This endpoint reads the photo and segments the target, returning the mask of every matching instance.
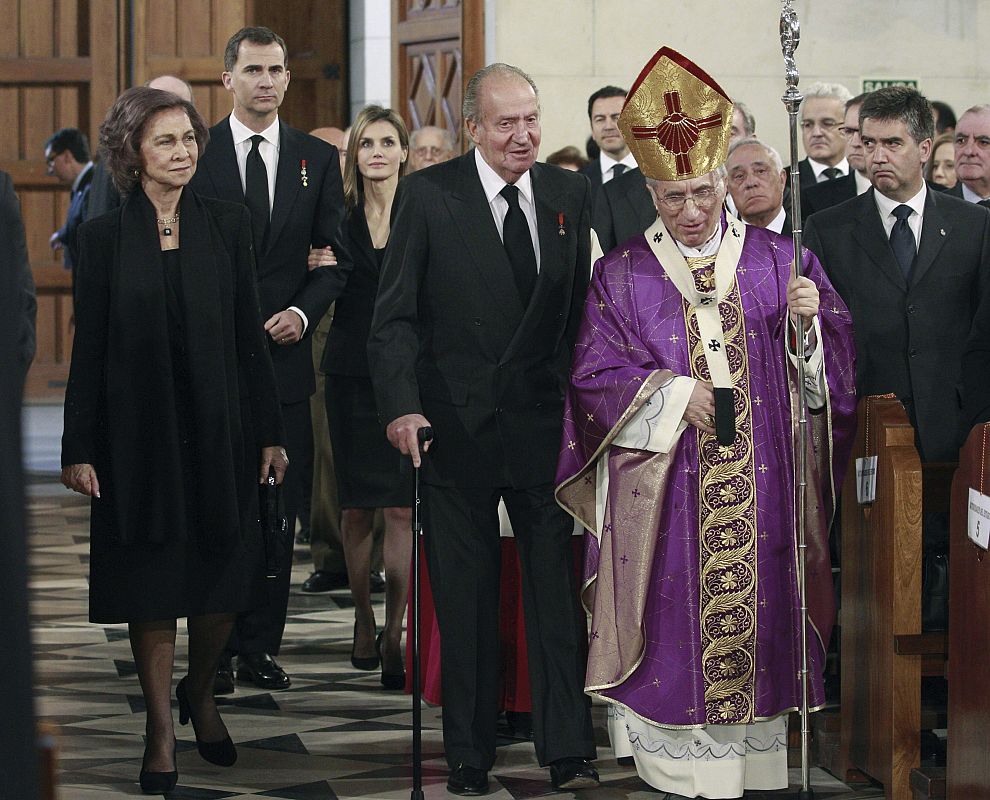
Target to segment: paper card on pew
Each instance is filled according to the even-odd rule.
[[[990,496],[969,488],[968,517],[968,536],[975,544],[986,551],[990,545]]]
[[[857,495],[859,504],[873,503],[876,498],[876,490],[877,456],[861,458],[856,458]]]

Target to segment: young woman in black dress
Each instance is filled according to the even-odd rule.
[[[337,303],[321,366],[326,375],[326,401],[342,517],[342,540],[355,612],[352,664],[358,669],[374,670],[381,664],[384,687],[401,690],[405,682],[401,638],[408,591],[412,541],[411,526],[412,466],[389,445],[377,415],[366,352],[381,265],[388,242],[393,199],[408,156],[408,133],[400,117],[390,109],[370,105],[358,114],[351,128],[344,178],[345,201],[348,209],[342,238],[355,264],[346,288]],[[377,635],[369,588],[373,518],[376,508],[383,508],[385,523],[386,620],[384,629]],[[310,267],[333,262],[327,251],[313,251]]]

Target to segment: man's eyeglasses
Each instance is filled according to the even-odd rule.
[[[445,154],[445,149],[440,147],[432,146],[422,146],[414,148],[413,153],[422,158],[429,156],[434,158],[438,158]]]
[[[852,136],[860,134],[860,129],[857,127],[841,126],[839,129],[839,133],[846,139],[852,138]]]
[[[710,210],[718,201],[719,194],[714,187],[703,187],[696,190],[691,194],[677,193],[667,194],[659,198],[661,204],[669,211],[676,214],[683,210],[688,200],[693,201],[696,207],[701,210]]]

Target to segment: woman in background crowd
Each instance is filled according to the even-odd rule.
[[[950,132],[938,135],[933,143],[932,153],[926,168],[926,180],[949,189],[955,186],[957,182],[955,167],[955,160],[954,133]]]

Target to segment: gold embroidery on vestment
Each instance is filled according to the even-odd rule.
[[[757,586],[756,498],[752,417],[750,401],[745,322],[738,285],[734,282],[719,306],[727,358],[733,387],[736,437],[731,446],[720,446],[715,435],[699,435],[700,626],[706,721],[710,724],[732,724],[753,722],[754,716]],[[691,357],[692,377],[699,380],[711,380],[697,319],[686,300],[683,304]],[[713,280],[715,257],[686,259],[700,292]]]

